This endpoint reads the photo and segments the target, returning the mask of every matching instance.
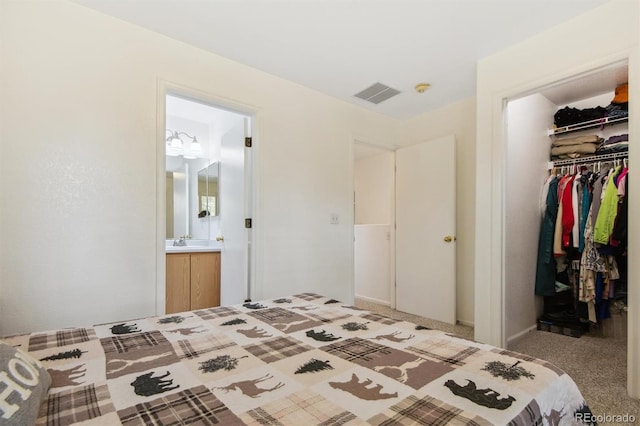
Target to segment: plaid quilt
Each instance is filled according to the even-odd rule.
[[[45,425],[85,424],[90,425],[238,425],[566,425],[579,423],[576,414],[590,410],[570,376],[548,362],[365,311],[316,294],[306,293],[289,297],[82,328],[51,331],[10,337],[4,340],[41,360],[53,379],[47,399],[42,403],[37,423]]]

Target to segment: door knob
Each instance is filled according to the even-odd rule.
[[[224,240],[224,237],[220,236],[218,237],[216,237],[216,241],[221,242],[225,241]]]
[[[445,242],[449,243],[456,240],[456,238],[451,236],[445,236],[444,239]]]

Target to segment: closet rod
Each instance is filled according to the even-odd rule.
[[[558,166],[578,164],[589,163],[594,163],[606,161],[619,159],[628,158],[628,152],[621,152],[617,153],[614,153],[594,156],[571,159],[552,161],[548,163],[552,167]]]

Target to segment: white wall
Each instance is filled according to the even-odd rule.
[[[505,194],[505,208],[508,213],[505,217],[505,271],[506,331],[507,339],[513,338],[531,328],[536,326],[536,321],[542,311],[542,297],[534,296],[539,235],[542,217],[540,206],[540,191],[544,181],[548,174],[547,164],[549,160],[551,140],[547,134],[547,130],[553,122],[553,115],[557,109],[555,105],[542,95],[536,94],[509,102],[507,114],[507,160]]]
[[[156,130],[157,82],[164,80],[257,109],[256,149],[258,193],[256,288],[255,298],[279,296],[303,291],[315,291],[350,302],[353,289],[352,193],[353,171],[351,144],[354,133],[367,140],[397,140],[399,123],[395,120],[369,112],[267,74],[65,1],[44,2],[0,1],[1,116],[0,145],[0,233],[3,242],[0,263],[0,335],[147,316],[155,313],[157,260],[156,163],[159,148]],[[329,224],[330,213],[338,213],[342,219],[339,225]]]
[[[614,0],[514,46],[478,62],[477,104],[476,201],[475,318],[475,340],[498,345],[505,345],[504,311],[502,278],[503,258],[503,220],[505,161],[505,145],[503,99],[531,92],[540,87],[629,58],[630,111],[629,134],[631,139],[640,133],[637,117],[640,112],[640,62],[640,10],[637,0]],[[627,387],[631,396],[640,397],[640,337],[633,326],[629,326]],[[629,238],[629,282],[640,282],[640,239]],[[640,324],[640,293],[629,288],[629,324]],[[640,210],[640,185],[631,184],[629,193],[630,213]],[[632,145],[629,162],[631,168],[640,167],[640,156],[634,154]],[[629,235],[639,235],[637,225],[631,220]],[[600,28],[606,28],[606,38],[601,33]]]
[[[389,224],[392,219],[392,213],[395,204],[394,195],[394,153],[390,151],[363,158],[355,161],[354,175],[355,211],[355,224]]]
[[[456,279],[456,301],[457,320],[463,324],[472,325],[474,320],[474,284],[473,267],[474,263],[475,203],[475,152],[476,148],[475,127],[475,98],[469,98],[421,115],[403,123],[401,142],[402,146],[407,146],[448,135],[454,134],[456,141]]]
[[[390,229],[388,224],[356,224],[354,228],[354,282],[355,296],[362,299],[385,305],[390,305],[390,260]]]

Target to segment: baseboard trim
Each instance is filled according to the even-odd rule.
[[[474,323],[473,321],[469,321],[463,320],[458,319],[457,322],[458,324],[474,328]]]
[[[360,299],[364,301],[378,304],[389,307],[390,305],[390,301],[385,301],[369,297],[356,294],[353,296],[357,299]]]
[[[507,338],[507,348],[512,344],[520,340],[525,337],[526,337],[526,335],[532,331],[537,329],[537,325],[535,324],[514,335]]]

